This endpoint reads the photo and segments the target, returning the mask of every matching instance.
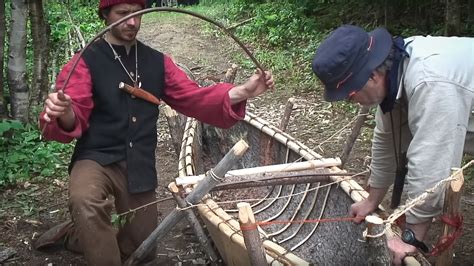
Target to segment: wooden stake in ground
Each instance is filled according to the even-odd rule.
[[[217,165],[206,174],[206,176],[190,194],[186,197],[186,201],[192,204],[198,203],[216,184],[220,183],[225,175],[244,154],[248,148],[248,144],[241,139],[225,156]],[[185,212],[182,210],[175,209],[170,213],[164,219],[150,235],[137,249],[123,265],[136,265],[144,259],[160,239],[166,235],[184,216]]]
[[[164,114],[167,120],[168,125],[170,132],[169,131],[171,138],[176,154],[179,156],[181,148],[183,133],[184,135],[184,127],[186,122],[186,118],[182,115],[178,113],[169,106],[165,105],[162,109],[162,111]]]
[[[200,223],[192,209],[186,209],[185,212],[188,222],[194,230],[197,237],[205,252],[209,258],[212,264],[217,263],[218,257],[210,244],[210,242],[203,229]],[[177,202],[178,207],[183,208],[188,207],[187,204],[180,194],[180,190],[177,185],[173,182],[169,184],[168,188]]]
[[[460,204],[461,192],[464,182],[463,170],[458,169],[453,169],[453,174],[457,172],[454,176],[455,180],[451,181],[446,191],[444,204],[443,211],[443,215],[447,215],[449,217],[453,217],[460,214]],[[451,246],[441,253],[438,257],[436,261],[436,265],[445,265],[449,266],[452,265],[453,255],[453,246]],[[450,226],[445,224],[442,233],[442,238],[453,232],[453,228]]]
[[[369,254],[367,264],[376,266],[379,265],[391,265],[390,254],[387,245],[387,240],[385,234],[375,238],[367,238]],[[383,220],[379,217],[372,215],[368,215],[365,220],[367,221],[368,233],[370,235],[377,235],[383,232],[385,227]]]
[[[261,146],[263,147],[263,155],[261,164],[264,165],[270,165],[274,163],[273,152],[273,142],[276,140],[268,135],[263,134],[261,138],[261,142],[262,142]],[[279,129],[284,132],[286,131],[289,121],[291,114],[293,108],[294,100],[293,98],[289,98],[287,102],[285,108],[285,110],[280,122]]]
[[[358,116],[355,122],[350,135],[347,137],[343,151],[341,156],[341,160],[342,164],[341,167],[343,168],[348,159],[355,142],[359,135],[361,129],[367,119],[367,116],[369,112],[370,108],[370,107],[366,106],[362,106],[360,110],[359,111]]]
[[[285,106],[285,110],[280,122],[279,129],[285,132],[288,126],[291,115],[294,105],[295,98],[289,98]]]
[[[257,266],[268,265],[266,260],[264,247],[258,231],[254,215],[252,210],[250,204],[245,202],[237,203],[237,205],[239,212],[239,218],[240,226],[244,240],[247,252],[249,256],[250,260],[252,266]]]

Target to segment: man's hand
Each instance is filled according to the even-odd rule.
[[[364,221],[365,217],[370,214],[377,208],[378,204],[372,202],[368,199],[366,199],[359,202],[352,204],[350,208],[349,215],[354,218],[354,222],[357,223]]]
[[[231,104],[237,103],[247,99],[255,97],[263,93],[269,89],[273,89],[274,85],[273,77],[270,71],[265,71],[264,75],[260,69],[257,69],[257,73],[252,75],[243,85],[236,86],[229,91],[229,95]]]
[[[413,253],[417,251],[417,248],[411,245],[407,244],[402,241],[400,237],[396,236],[393,237],[387,240],[387,245],[392,257],[392,264],[395,265],[402,265],[403,260],[408,254]]]
[[[45,113],[44,117],[45,121],[49,123],[54,119],[58,119],[60,126],[65,130],[72,130],[75,122],[75,116],[74,112],[72,108],[71,100],[70,96],[66,94],[65,95],[63,91],[59,91],[54,93],[50,93],[45,101]]]
[[[389,188],[379,188],[369,187],[369,194],[368,198],[359,202],[352,204],[349,213],[350,216],[355,217],[354,222],[359,223],[363,221],[365,217],[377,209],[388,189]]]

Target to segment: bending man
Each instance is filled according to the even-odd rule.
[[[414,198],[450,175],[451,168],[460,166],[463,154],[463,150],[472,154],[474,149],[473,137],[474,127],[473,111],[474,95],[474,38],[416,36],[405,39],[392,37],[387,30],[380,28],[368,33],[360,27],[345,25],[335,30],[319,47],[313,59],[312,68],[325,87],[325,99],[329,101],[346,100],[363,105],[378,105],[372,148],[371,174],[369,180],[369,198],[351,206],[350,212],[360,222],[365,216],[374,211],[381,202],[389,187],[394,181],[403,184],[406,177],[408,198]],[[405,236],[414,233],[415,241],[409,244],[398,238],[389,239],[388,245],[393,254],[395,264],[400,264],[406,253],[414,251],[418,248],[424,249],[422,242],[434,216],[441,214],[444,191],[437,191],[422,204],[414,208],[406,214]]]

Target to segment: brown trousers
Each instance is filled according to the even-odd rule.
[[[127,188],[126,163],[116,163],[105,167],[91,160],[81,160],[74,163],[71,173],[69,184],[69,208],[74,226],[72,230],[68,233],[66,245],[68,249],[83,253],[88,265],[121,265],[122,261],[132,254],[135,250],[149,235],[157,227],[157,207],[153,205],[135,212],[126,224],[117,229],[111,223],[111,214],[114,199],[116,213],[122,213],[153,201],[157,198],[155,191],[136,194],[130,194]]]

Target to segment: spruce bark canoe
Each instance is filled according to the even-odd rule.
[[[368,194],[354,181],[336,174],[342,170],[334,166],[313,169],[305,169],[317,173],[334,173],[327,181],[304,184],[293,184],[228,190],[212,192],[197,209],[226,265],[250,265],[238,219],[237,202],[250,202],[257,221],[274,222],[274,224],[258,226],[266,253],[267,262],[271,265],[365,265],[371,253],[369,246],[362,238],[366,225],[348,221],[316,222],[322,220],[348,216],[348,210],[351,204],[366,198]],[[244,119],[229,129],[219,129],[199,122],[190,117],[186,122],[179,160],[179,177],[202,175],[211,168],[237,140],[244,139],[249,145],[249,150],[229,173],[272,164],[284,165],[302,161],[327,160],[288,134],[249,112]],[[236,182],[253,175],[247,173],[243,175],[227,176],[225,181]],[[303,220],[309,221],[305,223],[298,223]],[[269,138],[273,145],[268,145]],[[426,265],[425,259],[421,265]],[[293,223],[279,223],[284,221]],[[269,154],[267,147],[271,149]]]

